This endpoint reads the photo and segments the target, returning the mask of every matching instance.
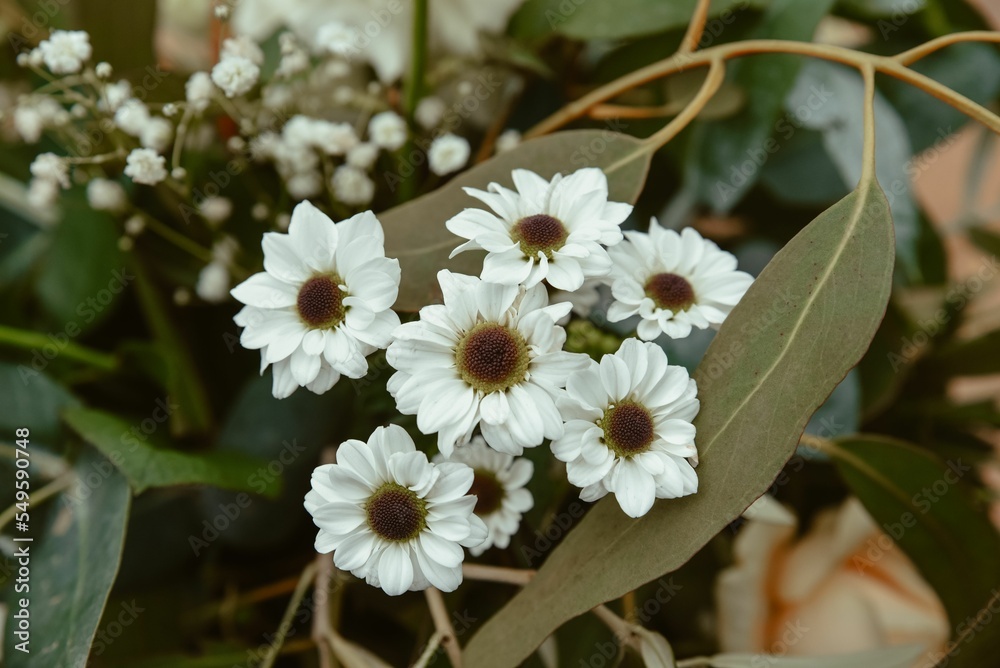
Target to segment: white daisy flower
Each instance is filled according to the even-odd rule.
[[[562,435],[562,426],[554,399],[570,371],[585,368],[587,356],[562,351],[566,333],[555,322],[569,311],[571,303],[549,304],[544,285],[525,290],[517,286],[488,283],[477,278],[443,270],[437,274],[445,304],[426,306],[420,310],[420,319],[397,327],[387,353],[387,361],[399,371],[390,378],[387,387],[402,414],[416,414],[418,428],[425,434],[438,433],[438,449],[448,457],[458,443],[467,442],[478,424],[486,441],[494,450],[520,456],[524,449]]]
[[[599,363],[591,361],[589,369],[571,374],[557,405],[566,423],[563,437],[552,440],[553,455],[566,463],[569,482],[583,488],[581,498],[588,501],[596,500],[609,492],[614,493],[623,511],[631,517],[640,517],[650,510],[655,498],[675,498],[695,493],[698,485],[697,476],[689,460],[697,461],[693,420],[700,407],[696,384],[683,367],[669,365],[664,351],[655,344],[628,338],[615,355],[605,355]]]
[[[737,260],[733,255],[720,249],[714,242],[705,239],[692,228],[686,228],[680,233],[661,227],[655,218],[651,220],[649,234],[632,231],[624,233],[628,241],[608,251],[614,263],[612,293],[615,300],[608,309],[608,321],[618,322],[637,314],[642,318],[636,331],[642,340],[653,340],[663,332],[672,338],[686,338],[693,328],[719,327],[753,282],[753,276],[737,270]]]
[[[473,512],[477,498],[467,495],[474,480],[472,468],[457,462],[430,463],[424,453],[417,451],[410,436],[398,425],[377,428],[366,443],[356,440],[345,441],[337,451],[337,463],[319,466],[312,474],[312,488],[305,497],[305,507],[319,528],[314,548],[321,553],[333,552],[334,564],[392,595],[434,587],[447,592],[454,591],[462,582],[463,546],[476,547],[486,538],[487,528]]]
[[[507,548],[511,538],[518,530],[523,514],[533,507],[534,501],[531,492],[525,488],[533,473],[533,463],[525,458],[518,458],[492,450],[481,436],[475,436],[470,443],[455,450],[449,459],[437,454],[434,461],[450,461],[464,463],[474,470],[474,479],[469,493],[477,498],[474,512],[485,524],[488,530],[487,539],[482,544],[470,548],[470,553],[477,557],[491,547]]]
[[[234,319],[244,329],[240,341],[246,349],[261,349],[261,371],[274,364],[273,393],[276,398],[288,397],[301,385],[318,394],[329,390],[342,374],[357,379],[368,373],[367,355],[388,345],[393,329],[399,325],[399,317],[390,309],[398,294],[400,275],[398,260],[385,258],[383,227],[369,210],[337,224],[307,201],[295,207],[287,233],[265,233],[263,241],[265,271],[255,274],[231,291],[232,296],[246,305]]]
[[[603,171],[587,167],[564,178],[558,173],[551,182],[528,170],[513,170],[512,175],[517,192],[491,182],[485,191],[465,187],[466,193],[488,205],[497,215],[477,208],[466,209],[446,222],[446,227],[454,234],[469,240],[455,249],[450,256],[472,249],[486,249],[482,278],[492,282],[531,287],[545,280],[558,289],[572,291],[579,289],[586,278],[606,276],[613,267],[605,247],[622,241],[620,225],[632,211],[632,205],[608,201],[608,183]]]

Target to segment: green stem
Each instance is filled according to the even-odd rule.
[[[209,263],[214,259],[211,251],[165,224],[151,216],[144,216],[147,227],[162,238],[188,253],[199,260]]]
[[[413,123],[415,110],[423,94],[427,53],[427,36],[428,0],[413,0],[414,12],[412,30],[411,65],[405,100],[405,109],[409,122]]]
[[[314,560],[304,569],[287,607],[274,638],[266,654],[260,664],[260,668],[271,668],[292,625],[293,617],[315,577],[317,570],[317,565]]]
[[[59,355],[90,365],[105,371],[115,371],[119,365],[119,361],[116,356],[88,348],[70,341],[63,343],[54,342],[51,338],[43,334],[0,325],[0,343],[28,350],[35,350],[50,345],[59,347]]]

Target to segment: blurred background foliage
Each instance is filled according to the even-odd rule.
[[[89,665],[155,668],[248,666],[275,629],[300,571],[311,559],[314,530],[300,502],[323,446],[366,436],[374,425],[397,421],[417,433],[412,418],[398,416],[384,386],[391,372],[382,355],[373,356],[368,378],[342,381],[323,397],[301,392],[282,402],[271,398],[269,377],[257,378],[257,354],[239,347],[234,303],[177,305],[170,297],[177,286],[193,287],[200,264],[157,238],[145,238],[129,253],[118,249],[122,221],[88,208],[80,186],[64,194],[57,223],[28,208],[19,190],[36,152],[61,149],[45,139],[38,148],[4,142],[0,156],[0,325],[41,334],[36,348],[0,347],[0,441],[9,446],[15,427],[30,426],[38,480],[59,480],[71,468],[95,484],[68,534],[57,503],[35,506],[35,531],[48,527],[34,560],[36,639],[70,632],[76,620],[101,613],[98,603],[111,588]],[[880,524],[913,510],[916,496],[958,460],[973,467],[956,492],[920,515],[922,528],[903,535],[900,544],[940,596],[954,624],[982,607],[1000,582],[996,500],[1000,372],[1000,264],[1000,142],[950,107],[913,88],[881,76],[878,81],[878,177],[891,199],[897,234],[897,266],[892,301],[870,351],[814,418],[806,433],[838,442],[839,457],[805,448],[773,486],[774,496],[797,511],[801,533],[819,511],[856,494]],[[854,187],[859,169],[861,79],[852,70],[771,54],[740,61],[702,117],[656,156],[632,225],[656,215],[668,226],[691,224],[732,252],[755,275],[800,228]],[[604,1],[527,0],[490,56],[526,82],[506,125],[524,130],[591,87],[672,54],[682,37],[695,1],[629,0]],[[758,37],[825,41],[890,55],[955,31],[987,29],[1000,11],[949,0],[875,1],[755,0],[715,3],[702,46]],[[136,83],[149,74],[171,25],[188,21],[197,2],[3,0],[0,23],[17,32],[23,18],[44,12],[49,26],[89,30],[96,56]],[[358,582],[336,586],[330,609],[339,632],[396,666],[411,662],[434,629],[417,594],[390,599]],[[737,522],[671,577],[684,593],[644,623],[671,640],[679,657],[716,652],[715,574],[730,563]],[[527,451],[538,471],[530,486],[537,502],[509,549],[484,555],[489,564],[535,568],[582,506],[544,447]],[[1000,97],[1000,54],[993,45],[959,44],[921,60],[916,69],[994,110]],[[242,174],[226,189],[236,206],[229,231],[241,241],[244,267],[258,264],[260,235],[268,228],[249,214],[257,197],[281,196],[275,174],[263,169]],[[505,603],[513,588],[470,582],[448,598],[461,638]],[[585,665],[612,634],[594,618],[585,615],[557,632],[558,666]],[[696,91],[701,75],[694,71],[636,89],[618,103],[677,108]],[[570,327],[570,347],[596,356],[616,349],[625,331],[606,322],[600,311]],[[288,638],[279,666],[316,666],[306,622]],[[673,362],[695,367],[713,334],[696,332],[688,340],[663,342]],[[662,126],[662,119],[620,118],[578,124],[646,136]],[[0,74],[6,94],[32,85],[9,48],[0,52]],[[980,652],[964,652],[950,665],[989,666],[1000,642],[994,629]],[[110,466],[131,429],[144,464],[135,470]],[[225,167],[226,154],[211,148],[187,169],[204,177]],[[145,190],[142,208],[177,227],[176,214]],[[166,76],[150,99],[181,98],[181,78]],[[95,361],[60,353],[77,344],[105,354]],[[196,224],[180,227],[197,242],[210,239]],[[70,653],[36,665],[74,666]],[[2,457],[0,479],[13,479],[12,461]],[[636,594],[645,601],[659,585],[653,583]],[[637,657],[622,655],[618,665],[639,665]],[[4,587],[11,596],[8,555]],[[128,628],[107,636],[117,620]],[[208,36],[207,20],[192,22]]]

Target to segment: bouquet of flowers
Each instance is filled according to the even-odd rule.
[[[1000,244],[981,194],[994,195],[1000,85],[1000,33],[965,3],[772,0],[737,2],[630,0],[164,0],[154,3],[0,0],[11,49],[0,68],[0,283],[4,287],[0,345],[2,509],[3,659],[10,667],[411,666],[881,667],[990,665],[1000,648],[992,617],[1000,608],[1000,541],[990,488],[996,486],[998,331],[990,304]]]

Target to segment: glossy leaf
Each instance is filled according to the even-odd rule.
[[[688,26],[698,0],[674,0],[668,3],[661,0],[618,0],[614,2],[551,3],[545,14],[551,28],[568,36],[580,39],[622,39],[659,33]],[[760,7],[768,4],[760,0],[753,2],[739,2],[735,0],[715,0],[711,6],[710,17],[716,17],[726,11],[733,11],[746,8],[750,5]]]
[[[72,408],[63,414],[68,425],[84,439],[104,453],[127,478],[137,494],[150,487],[190,484],[202,484],[234,490],[257,491],[267,496],[275,496],[280,490],[281,478],[270,478],[258,487],[251,482],[264,461],[238,453],[213,451],[197,453],[181,452],[152,444],[157,439],[148,435],[143,423],[129,424],[109,414],[84,408]]]
[[[876,182],[865,183],[802,230],[773,259],[723,325],[696,373],[702,405],[697,419],[700,492],[684,499],[658,502],[644,518],[628,520],[612,497],[599,502],[549,557],[534,580],[474,636],[467,649],[469,664],[485,668],[513,665],[525,657],[559,624],[681,566],[767,489],[793,453],[807,421],[866,351],[883,315],[891,288],[893,249],[892,224],[887,202]]]
[[[42,371],[36,371],[30,363],[21,365],[0,364],[0,394],[5,398],[0,404],[0,429],[7,434],[11,434],[16,428],[25,427],[30,429],[33,440],[43,442],[51,446],[56,444],[60,430],[60,414],[65,407],[78,405],[78,401],[65,388],[58,384]]]
[[[399,259],[402,271],[400,293],[394,308],[403,311],[415,311],[427,304],[441,301],[436,275],[441,268],[478,276],[482,268],[482,253],[466,252],[449,261],[448,257],[452,250],[464,241],[447,230],[444,222],[464,209],[483,205],[463,191],[463,186],[485,189],[491,181],[512,188],[511,171],[517,168],[528,168],[546,178],[586,167],[601,167],[608,176],[610,196],[613,200],[634,202],[643,188],[651,155],[640,139],[608,130],[580,130],[555,133],[527,142],[463,173],[439,190],[378,215],[385,229],[387,256]]]
[[[74,467],[79,479],[58,498],[50,501],[48,526],[34,542],[15,544],[28,547],[31,556],[30,609],[31,635],[30,654],[14,651],[10,620],[4,637],[6,664],[9,668],[25,668],[41,666],[84,666],[109,593],[119,568],[131,498],[127,482],[105,458],[88,449]],[[10,605],[19,595],[11,590],[7,600]],[[42,515],[39,508],[31,515],[40,522]]]
[[[858,436],[837,441],[831,452],[844,479],[884,531],[905,551],[938,594],[955,628],[969,616],[975,616],[988,602],[989,597],[1000,585],[1000,537],[975,498],[973,490],[974,469],[971,462],[954,459],[946,462],[927,451],[905,443],[878,436]],[[965,666],[986,665],[1000,650],[1000,635],[982,633],[962,649],[959,659]],[[961,584],[957,586],[955,578],[960,574]],[[981,664],[973,656],[984,658]]]

